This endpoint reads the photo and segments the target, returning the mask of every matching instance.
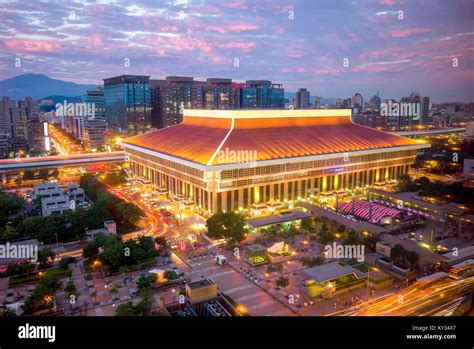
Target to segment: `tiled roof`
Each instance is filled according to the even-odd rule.
[[[413,140],[352,123],[349,115],[341,115],[336,109],[333,116],[328,115],[328,110],[321,116],[315,116],[315,111],[308,111],[308,116],[302,116],[304,112],[294,115],[290,112],[281,116],[282,111],[278,111],[278,117],[271,117],[271,111],[265,110],[265,117],[258,117],[258,111],[252,111],[251,117],[246,117],[245,111],[238,111],[238,115],[244,115],[244,117],[223,117],[215,116],[207,117],[188,115],[181,124],[167,128],[157,130],[141,135],[125,139],[123,146],[130,144],[204,165],[216,165],[223,164],[221,157],[216,156],[216,151],[249,151],[256,155],[258,161],[365,150],[414,145],[419,144]],[[225,111],[226,115],[232,115],[230,111]],[[214,115],[217,111],[209,111]]]

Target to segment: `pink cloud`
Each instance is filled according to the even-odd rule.
[[[227,43],[218,45],[220,48],[237,49],[238,49],[244,52],[249,52],[253,50],[257,47],[257,44],[254,42],[231,42]]]
[[[399,30],[394,30],[389,33],[393,37],[407,37],[419,34],[433,32],[436,30],[429,28],[407,28],[409,29]]]
[[[380,0],[380,4],[393,6],[394,5],[397,3],[397,0]]]
[[[206,29],[210,31],[215,31],[221,34],[224,34],[234,32],[253,31],[261,29],[262,27],[261,25],[253,24],[249,24],[241,22],[242,23],[231,23],[227,25],[211,25],[205,26]]]
[[[235,9],[240,9],[242,10],[247,9],[247,5],[245,0],[241,0],[225,1],[225,0],[220,4],[224,7]]]
[[[4,40],[4,44],[6,48],[12,51],[32,53],[37,52],[56,52],[60,50],[60,45],[44,40],[37,40],[15,39]]]

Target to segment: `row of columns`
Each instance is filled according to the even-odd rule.
[[[176,195],[180,194],[192,199],[198,206],[209,212],[247,209],[254,203],[262,203],[272,200],[289,201],[312,196],[318,196],[323,192],[340,189],[346,189],[350,190],[372,185],[376,182],[397,178],[402,174],[407,173],[410,165],[403,165],[356,172],[322,176],[314,178],[283,182],[219,192],[209,192],[177,178],[165,174],[153,169],[132,161],[132,170],[137,176],[149,179],[154,187],[166,187],[170,193]]]

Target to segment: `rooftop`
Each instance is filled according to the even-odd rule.
[[[122,140],[122,144],[125,148],[135,146],[202,165],[211,166],[235,163],[230,156],[225,158],[218,156],[220,151],[233,152],[244,152],[255,156],[251,161],[262,161],[357,151],[409,146],[419,148],[428,146],[403,137],[355,124],[351,120],[351,111],[346,109],[304,110],[184,110],[184,121],[180,124]]]
[[[349,265],[340,265],[338,261],[329,263],[317,266],[304,270],[304,274],[310,278],[320,283],[336,279],[347,275],[354,274],[358,278],[363,278],[367,274]]]
[[[292,210],[291,214],[285,215],[281,215],[280,213],[259,217],[246,219],[246,223],[252,227],[257,228],[277,224],[298,220],[303,218],[312,217],[312,214],[297,210]]]

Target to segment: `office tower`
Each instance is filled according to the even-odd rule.
[[[182,114],[184,109],[202,109],[204,101],[203,98],[204,82],[196,81],[191,77],[169,76],[164,80],[150,80],[153,110],[152,125],[158,128],[171,126],[182,122]]]
[[[91,89],[90,89],[85,92],[85,93],[82,97],[82,102],[85,103],[94,103],[95,107],[95,118],[105,120],[105,99],[104,92],[103,88],[99,87]]]
[[[421,98],[421,107],[420,124],[424,124],[425,125],[430,123],[431,122],[429,114],[430,110],[430,97],[426,96]]]
[[[82,116],[74,116],[73,119],[73,123],[72,134],[75,139],[82,141],[84,141],[85,123],[85,121],[86,117]]]
[[[50,144],[48,130],[48,126],[47,122],[40,121],[39,117],[35,117],[27,121],[27,130],[28,152],[32,155],[38,155],[46,151],[50,151]]]
[[[33,100],[31,97],[27,97],[23,100],[19,100],[18,103],[18,107],[20,111],[20,117],[24,120],[29,121],[27,120],[33,119],[39,115],[39,103],[37,100]]]
[[[379,94],[377,91],[377,94],[373,96],[370,100],[370,108],[375,111],[376,110],[380,111],[381,101],[381,97],[380,99]]]
[[[300,88],[296,93],[294,103],[294,108],[297,109],[308,109],[310,104],[310,95],[309,91],[305,88]]]
[[[10,137],[14,136],[13,120],[15,119],[17,114],[19,117],[19,111],[15,100],[11,100],[7,97],[3,97],[0,103],[0,133],[6,134]]]
[[[351,108],[356,108],[360,110],[363,106],[363,98],[361,94],[360,93],[356,93],[351,99]]]
[[[320,96],[316,96],[315,99],[314,109],[321,109],[321,105],[322,97]]]
[[[270,81],[266,80],[247,80],[245,88],[241,89],[241,109],[252,108],[257,108],[261,109],[272,108],[284,108],[284,90],[281,84],[274,84]]]
[[[115,77],[104,79],[105,115],[110,127],[121,132],[140,133],[151,127],[151,101],[149,76],[135,75],[122,75]]]
[[[87,151],[102,150],[105,145],[105,133],[107,130],[107,125],[105,120],[100,118],[90,119],[86,118],[84,125],[84,146]]]
[[[240,88],[241,84],[232,83],[232,79],[212,78],[208,78],[204,87],[204,107],[207,109],[240,109]]]

